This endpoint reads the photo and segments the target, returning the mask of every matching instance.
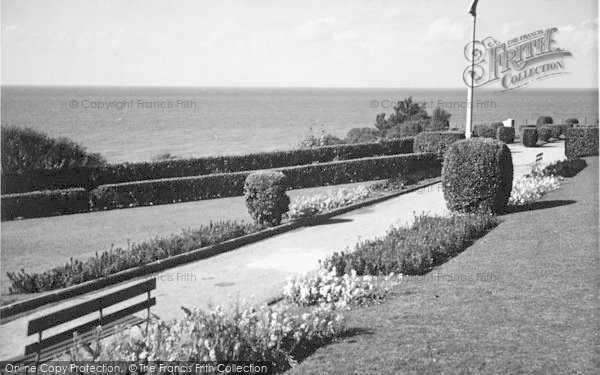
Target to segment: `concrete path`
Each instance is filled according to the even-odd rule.
[[[446,210],[440,183],[402,196],[339,216],[324,224],[302,228],[258,242],[218,256],[173,268],[148,277],[157,277],[157,289],[154,294],[157,298],[157,306],[151,311],[163,319],[181,316],[181,306],[202,308],[210,302],[224,306],[232,298],[248,299],[253,296],[252,302],[260,303],[281,294],[287,276],[301,274],[316,268],[319,260],[334,252],[352,248],[361,239],[368,239],[383,235],[393,225],[411,223],[416,213],[443,214]],[[139,279],[105,289],[100,292],[75,298],[4,324],[0,326],[0,360],[21,354],[25,345],[35,341],[35,337],[25,338],[26,327],[29,320],[122,288],[140,281]],[[537,153],[544,152],[544,163],[564,158],[563,142],[544,147],[528,149],[518,145],[511,147],[516,174],[522,174],[528,170],[527,166],[533,162]],[[73,326],[83,321],[73,322]]]

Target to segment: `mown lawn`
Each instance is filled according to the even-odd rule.
[[[335,343],[319,349],[289,373],[294,374],[516,374],[561,374],[570,373],[593,374],[600,368],[600,305],[598,295],[600,284],[598,244],[598,157],[586,158],[589,165],[574,178],[565,180],[559,190],[549,194],[530,210],[510,213],[501,217],[501,224],[461,254],[424,277],[407,279],[397,290],[394,297],[380,305],[355,310],[349,313],[349,334]]]

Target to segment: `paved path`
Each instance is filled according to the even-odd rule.
[[[393,225],[411,223],[415,213],[443,214],[446,209],[440,185],[437,184],[393,199],[339,216],[322,225],[302,228],[277,236],[204,260],[173,268],[147,277],[157,277],[157,289],[154,294],[158,302],[153,312],[164,319],[182,316],[181,306],[192,307],[203,307],[210,301],[219,305],[227,304],[229,298],[254,296],[253,301],[259,303],[279,295],[288,276],[300,274],[315,269],[319,260],[334,252],[353,247],[360,239],[368,239],[383,235]],[[0,359],[21,354],[24,346],[36,338],[25,338],[26,323],[33,318],[127,286],[140,280],[136,280],[108,288],[99,293],[82,296],[20,318],[0,326],[0,337],[11,339],[0,341]],[[527,165],[534,161],[537,153],[544,152],[544,163],[564,158],[562,142],[547,147],[528,149],[518,146],[511,146],[516,173],[524,173]]]

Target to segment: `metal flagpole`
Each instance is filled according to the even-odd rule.
[[[472,131],[473,102],[473,93],[475,74],[474,70],[475,62],[475,49],[476,27],[476,7],[479,0],[473,0],[469,13],[473,16],[472,50],[471,60],[471,76],[470,85],[468,90],[467,107],[466,120],[465,131],[465,135],[467,139],[471,137]]]

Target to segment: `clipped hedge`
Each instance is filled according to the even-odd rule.
[[[547,125],[543,125],[545,126],[540,126],[537,128],[538,138],[540,140],[545,141],[543,142],[548,142],[551,137],[552,139],[552,128]]]
[[[506,144],[498,140],[482,139],[472,139],[453,143],[446,153],[442,173],[442,183],[444,195],[449,209],[453,211],[464,212],[473,212],[481,210],[497,213],[507,205],[512,187],[513,171],[512,156]]]
[[[251,171],[234,173],[133,182],[100,186],[91,193],[93,208],[102,209],[163,204],[242,195],[245,180]],[[432,176],[439,175],[441,167],[440,162],[436,154],[430,153],[375,157],[309,165],[296,166],[277,169],[286,175],[290,188],[301,188],[348,183],[381,179],[424,171],[430,171]]]
[[[514,142],[515,136],[515,129],[512,127],[507,127],[501,126],[503,127],[498,127],[496,131],[496,139],[508,144]]]
[[[79,187],[91,190],[101,185],[168,178],[205,175],[264,169],[269,169],[299,165],[354,159],[376,156],[403,154],[411,153],[413,148],[413,138],[405,138],[380,142],[346,145],[337,145],[295,150],[259,153],[235,156],[223,156],[153,162],[117,164],[93,167],[75,167],[37,170],[18,174],[2,174],[2,194],[42,190],[50,190]]]
[[[244,186],[244,194],[247,208],[251,216],[257,225],[275,226],[281,224],[282,215],[288,211],[290,199],[286,194],[287,186],[286,176],[282,172],[276,171],[258,171],[252,173],[246,178]]]
[[[553,124],[553,118],[549,116],[539,116],[536,123],[537,126],[549,124]]]
[[[90,210],[90,205],[87,191],[81,188],[47,191],[39,191],[26,193],[1,195],[1,220],[8,220],[21,217],[26,218],[39,217],[86,212]]]
[[[578,119],[576,118],[568,118],[564,120],[564,123],[572,126],[573,125],[578,125],[579,123]]]
[[[450,145],[455,142],[466,138],[464,132],[459,132],[439,131],[437,132],[422,132],[415,137],[413,149],[414,153],[428,152],[432,152],[442,156]]]
[[[496,128],[486,124],[477,124],[473,126],[473,134],[475,137],[486,138],[494,138],[496,134]]]
[[[570,128],[566,131],[565,150],[565,155],[569,158],[573,158],[599,155],[599,146],[598,142],[599,134],[599,127],[577,127],[575,128]]]
[[[525,127],[522,131],[522,142],[525,147],[534,147],[537,145],[538,137],[538,133],[536,128],[534,127]]]

